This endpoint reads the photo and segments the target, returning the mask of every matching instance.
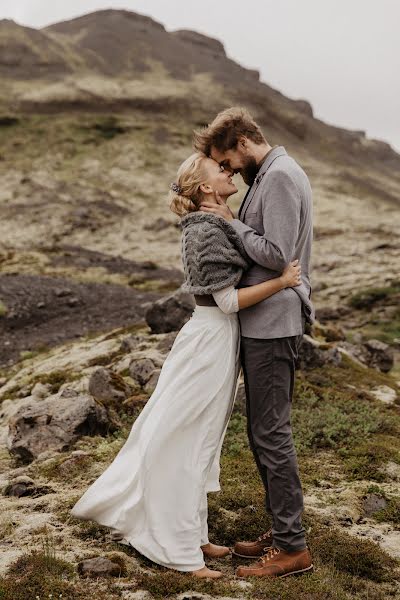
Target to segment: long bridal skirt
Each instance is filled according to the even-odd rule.
[[[208,542],[207,517],[207,492],[219,490],[219,459],[223,440],[237,391],[240,366],[240,335],[237,313],[226,314],[218,307],[197,305],[189,321],[182,327],[163,365],[157,386],[132,428],[127,440],[113,461],[102,474],[86,491],[71,510],[73,516],[86,520],[92,520],[109,527],[122,538],[122,543],[131,545],[149,559],[161,565],[181,571],[200,570],[206,564],[200,547]]]

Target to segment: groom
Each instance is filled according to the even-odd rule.
[[[266,509],[272,519],[272,528],[253,542],[236,542],[234,550],[235,555],[245,558],[261,557],[256,564],[237,568],[237,576],[262,576],[273,577],[310,572],[313,566],[301,520],[303,497],[291,428],[290,415],[295,374],[295,364],[306,321],[313,323],[315,319],[309,278],[312,237],[312,196],[308,178],[296,161],[288,155],[283,146],[270,146],[260,128],[244,108],[234,107],[219,113],[210,125],[194,134],[195,149],[208,155],[233,174],[240,173],[244,181],[249,187],[236,218],[226,204],[217,198],[219,205],[203,202],[201,210],[214,213],[230,222],[240,236],[248,255],[255,262],[243,276],[239,287],[250,286],[278,276],[289,262],[298,259],[302,269],[302,284],[293,288],[286,288],[253,306],[239,311],[241,330],[241,360],[245,383],[249,441],[266,493]]]

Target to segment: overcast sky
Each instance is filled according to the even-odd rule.
[[[217,38],[223,42],[228,55],[245,66],[258,69],[262,80],[291,98],[304,98],[311,102],[316,116],[329,123],[348,128],[365,130],[368,136],[387,141],[400,152],[400,34],[400,0],[276,0],[118,0],[69,0],[63,3],[52,0],[0,0],[0,18],[12,18],[20,24],[39,27],[104,8],[123,8],[145,14],[164,24],[167,29],[190,28]]]

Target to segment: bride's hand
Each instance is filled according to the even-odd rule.
[[[301,266],[297,264],[299,263],[298,259],[291,262],[284,270],[280,278],[284,287],[293,287],[302,284],[301,277]]]

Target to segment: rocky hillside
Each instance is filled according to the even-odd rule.
[[[192,31],[169,32],[152,19],[124,10],[104,10],[38,30],[0,20],[0,322],[0,494],[1,518],[0,598],[18,600],[49,597],[84,598],[89,590],[95,600],[154,598],[267,598],[332,600],[397,598],[399,540],[400,328],[399,236],[400,158],[386,143],[367,139],[364,133],[332,127],[315,118],[309,102],[286,98],[228,57],[221,42]],[[306,498],[305,520],[317,567],[316,575],[300,580],[247,586],[234,579],[231,562],[224,563],[225,584],[195,585],[185,577],[168,575],[110,537],[110,531],[72,519],[68,509],[114,457],[153,389],[177,331],[191,312],[191,299],[174,294],[182,282],[179,223],[166,204],[168,186],[181,162],[191,151],[192,129],[210,121],[219,109],[242,103],[256,116],[271,144],[283,144],[309,174],[314,194],[313,296],[319,321],[305,337],[298,373],[293,422]],[[262,494],[246,440],[242,384],[224,449],[222,494],[210,501],[210,527],[215,540],[231,545],[236,538],[258,535],[262,517]],[[246,188],[238,179],[239,192],[230,202],[236,210]],[[174,318],[167,323],[164,301]]]

